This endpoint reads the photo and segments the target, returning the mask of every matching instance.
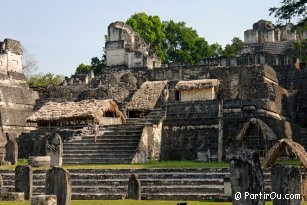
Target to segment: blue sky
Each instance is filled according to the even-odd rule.
[[[104,37],[107,33],[107,27],[111,22],[118,21],[124,21],[137,12],[146,12],[147,14],[160,16],[161,20],[185,21],[188,27],[192,27],[197,30],[198,34],[206,39],[210,44],[217,42],[223,45],[228,44],[235,35],[243,39],[243,33],[246,29],[250,29],[254,23],[261,19],[266,19],[275,22],[274,16],[269,16],[268,9],[273,6],[278,6],[281,0],[177,0],[111,0],[107,1],[101,0],[46,0],[42,1],[28,0],[0,0],[1,18],[0,41],[6,38],[10,38],[19,40],[29,53],[33,55],[38,62],[38,70],[35,72],[41,72],[45,73],[50,72],[69,76],[74,72],[76,67],[81,63],[90,64],[90,59],[95,56],[101,56],[104,45]]]

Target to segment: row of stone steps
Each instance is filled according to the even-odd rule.
[[[142,191],[142,199],[161,200],[203,200],[223,198],[224,192],[224,178],[229,176],[229,169],[225,168],[197,169],[190,168],[192,169],[132,169],[96,170],[98,169],[69,170],[72,182],[72,199],[79,199],[86,200],[97,199],[101,200],[106,199],[110,200],[115,199],[121,199],[127,195],[128,183],[129,176],[132,174],[138,174],[141,183]],[[34,187],[33,194],[43,194],[45,189],[45,180],[46,170],[34,170],[34,177],[33,181]],[[0,174],[3,178],[4,182],[4,188],[10,191],[14,191],[14,171],[7,171],[1,170]]]
[[[66,164],[114,164],[131,163],[137,148],[142,132],[144,125],[132,124],[126,124],[114,125],[110,125],[104,126],[100,128],[100,133],[97,137],[97,141],[94,143],[94,134],[89,134],[89,131],[75,139],[70,141],[64,142],[63,162]]]

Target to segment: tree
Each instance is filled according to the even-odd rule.
[[[196,31],[192,28],[186,26],[185,22],[175,22],[171,20],[166,22],[162,22],[158,16],[151,16],[144,13],[136,13],[129,18],[126,23],[131,26],[133,30],[139,33],[150,46],[157,55],[162,61],[162,63],[174,63],[172,62],[190,63],[194,64],[199,62],[200,58],[209,57],[213,54],[212,50],[205,39],[199,36]]]
[[[236,56],[237,52],[241,50],[243,48],[244,44],[244,42],[238,37],[234,37],[232,40],[232,44],[228,44],[226,45],[224,50],[223,53],[224,56],[232,57]]]
[[[218,57],[222,55],[223,53],[223,49],[221,45],[217,43],[212,44],[210,46],[211,52],[210,56],[214,57]]]
[[[22,69],[23,67],[23,72],[27,78],[35,71],[36,71],[38,66],[37,67],[37,62],[33,55],[27,52],[27,51],[24,47],[23,50],[23,64]]]
[[[166,57],[168,63],[176,62],[189,63],[193,64],[198,63],[200,59],[206,57],[210,57],[210,47],[203,37],[199,37],[196,31],[190,27],[186,27],[185,22],[179,22],[177,23],[171,20],[172,21],[165,22],[166,46],[167,44]]]
[[[63,76],[59,75],[55,75],[51,73],[48,73],[44,75],[43,74],[39,74],[30,76],[27,80],[28,85],[31,87],[38,87],[55,86],[60,85],[64,78]]]
[[[97,57],[93,57],[91,60],[91,68],[94,72],[96,74],[100,74],[102,71],[106,66],[106,57],[105,53],[104,53],[101,60]]]
[[[139,33],[144,40],[148,43],[150,47],[157,55],[162,61],[163,62],[165,62],[165,54],[166,56],[165,49],[165,37],[164,24],[163,24],[158,16],[152,16],[148,15],[145,13],[136,13],[130,17],[126,22],[129,26],[131,26],[133,30]]]
[[[82,63],[76,68],[76,69],[75,73],[78,74],[85,74],[91,71],[92,69],[90,65],[86,65]]]
[[[281,6],[279,7],[273,7],[269,9],[270,13],[270,15],[274,14],[274,16],[278,18],[281,21],[287,20],[291,20],[293,18],[298,18],[299,24],[305,24],[306,22],[306,14],[307,16],[306,7],[306,0],[282,0],[281,2]]]

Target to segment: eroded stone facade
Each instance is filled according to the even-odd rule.
[[[122,22],[114,22],[109,25],[108,29],[108,33],[107,40],[105,44],[107,60],[107,66],[113,66],[124,65],[129,68],[140,67],[146,67],[150,69],[158,67],[161,67],[161,62],[159,58],[155,54],[146,43],[142,37],[137,32],[133,31],[131,27],[126,24]]]

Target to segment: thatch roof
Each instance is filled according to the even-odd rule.
[[[122,121],[125,122],[125,118],[115,102],[112,100],[98,100],[93,99],[89,100],[85,100],[77,102],[48,102],[41,107],[41,108],[26,120],[33,122],[52,121],[67,120],[81,118],[91,118],[98,119],[103,116],[104,113],[110,111],[116,113],[116,116],[121,117]]]
[[[160,97],[162,92],[167,84],[167,81],[148,81],[144,83],[143,83],[140,89],[136,91],[132,97],[132,98],[128,105],[128,110],[152,110],[155,106]]]
[[[176,85],[175,89],[178,90],[188,90],[203,89],[215,87],[219,85],[220,83],[221,82],[217,79],[202,79],[200,80],[183,81],[179,81]]]
[[[291,150],[304,166],[307,167],[307,154],[305,151],[304,147],[298,143],[291,140],[286,139],[282,139],[273,146],[265,157],[263,166],[266,168],[271,167],[277,160],[283,150],[287,147],[289,147]]]
[[[262,132],[263,136],[265,140],[276,140],[277,138],[272,129],[265,123],[262,120],[254,118],[252,118],[247,122],[246,122],[240,132],[236,137],[236,140],[241,141],[243,140],[244,136],[246,136],[248,133],[249,129],[253,126],[258,125],[260,128]]]

